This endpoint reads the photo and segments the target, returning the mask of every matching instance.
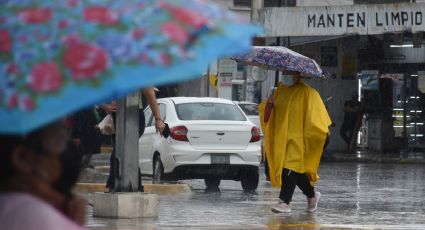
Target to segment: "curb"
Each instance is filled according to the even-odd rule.
[[[105,192],[107,191],[106,187],[106,183],[77,183],[75,186],[74,190],[77,192]]]
[[[100,151],[101,153],[105,153],[110,154],[112,152],[113,148],[112,146],[101,146],[101,150]]]
[[[93,168],[97,171],[95,172],[104,173],[109,173],[110,166],[96,166]]]
[[[144,184],[144,192],[148,193],[152,193],[162,195],[169,195],[178,194],[191,193],[192,191],[191,186],[187,184],[183,183],[179,183],[177,184]]]
[[[151,193],[161,195],[167,195],[184,194],[188,194],[192,192],[190,185],[182,183],[178,183],[180,184],[144,184],[144,192],[149,193]],[[105,192],[107,191],[105,183],[77,183],[75,187],[75,191],[78,192],[87,192],[91,193],[96,192]]]

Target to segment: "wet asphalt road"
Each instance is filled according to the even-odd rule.
[[[240,183],[232,181],[222,181],[219,192],[212,192],[206,191],[202,180],[184,181],[192,185],[193,190],[192,194],[187,194],[160,196],[160,215],[158,219],[105,219],[92,217],[92,208],[88,207],[88,229],[110,230],[115,229],[425,229],[425,165],[416,164],[386,164],[328,163],[322,163],[319,173],[321,179],[315,188],[322,193],[318,211],[312,215],[306,212],[306,200],[300,190],[296,189],[292,203],[292,215],[271,213],[270,208],[277,202],[279,189],[273,188],[265,181],[265,177],[261,174],[259,187],[256,194],[243,194]],[[85,194],[89,201],[91,194]]]

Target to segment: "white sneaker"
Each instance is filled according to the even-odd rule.
[[[307,198],[308,205],[307,207],[307,211],[310,212],[315,212],[317,210],[318,206],[318,204],[321,194],[320,192],[315,192],[315,196],[311,198]]]
[[[273,207],[271,209],[272,212],[277,213],[291,213],[291,209],[290,205],[285,203],[281,201],[279,201],[279,203]]]

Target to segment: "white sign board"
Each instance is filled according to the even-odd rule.
[[[237,63],[234,61],[230,59],[219,59],[218,64],[218,95],[219,98],[223,98],[231,100],[232,98],[232,80],[235,75],[237,71]]]
[[[237,70],[237,65],[236,61],[229,59],[220,59],[218,62],[218,72],[221,73],[229,73],[234,74]]]
[[[232,85],[232,78],[230,77],[220,77],[218,81],[219,87],[221,88],[226,87],[230,87],[231,89]]]
[[[218,80],[218,97],[221,98],[232,100],[232,78],[230,77],[219,77]]]
[[[260,20],[266,29],[266,36],[324,36],[354,34],[366,35],[379,34],[393,32],[412,31],[411,32],[425,31],[425,4],[421,3],[397,3],[395,4],[379,4],[357,5],[333,6],[309,7],[280,7],[264,8],[261,12]]]

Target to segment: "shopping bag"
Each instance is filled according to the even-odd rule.
[[[103,120],[98,124],[100,131],[103,135],[110,135],[115,134],[115,129],[113,120],[112,116],[108,114],[109,115],[105,116]]]

